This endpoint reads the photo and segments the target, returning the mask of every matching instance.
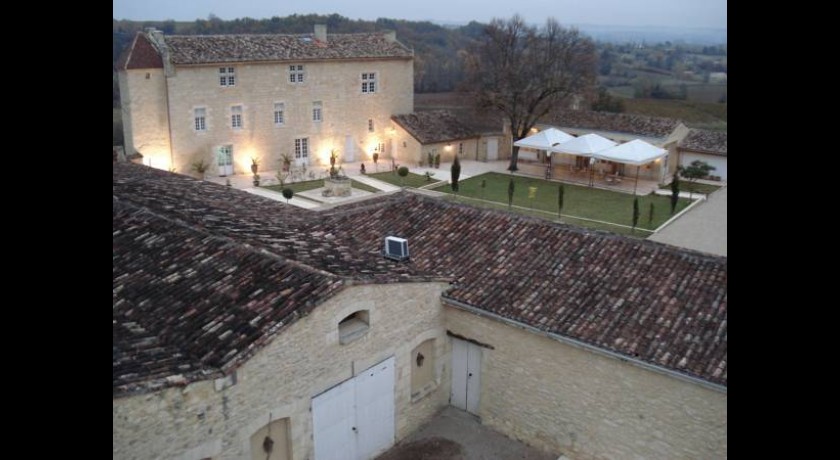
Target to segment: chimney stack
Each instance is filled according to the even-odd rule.
[[[323,24],[316,24],[314,27],[314,36],[315,40],[325,43],[327,42],[327,25]]]
[[[387,43],[392,43],[396,42],[396,32],[392,30],[391,31],[387,31],[384,33],[384,37]]]

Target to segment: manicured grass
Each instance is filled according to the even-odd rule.
[[[583,226],[599,228],[622,233],[629,233],[629,229],[625,232],[619,227],[601,223],[572,219],[572,216],[628,226],[632,226],[633,195],[624,193],[568,184],[564,184],[564,203],[562,220]],[[545,218],[557,217],[557,199],[559,183],[539,179],[514,176],[515,187],[513,205],[524,208],[545,211],[546,213],[533,213]],[[507,193],[509,181],[512,176],[500,173],[487,173],[461,181],[459,195],[499,203],[507,209],[508,197]],[[639,197],[639,228],[653,230],[670,218],[670,197],[666,196],[647,195]],[[680,199],[677,205],[676,213],[690,204],[688,199]],[[442,185],[433,190],[452,194],[449,185]],[[650,202],[654,204],[654,219],[649,224],[648,219]],[[529,187],[537,187],[534,200],[528,199]],[[480,186],[482,179],[487,180],[483,194]],[[514,211],[527,213],[527,210],[513,208]]]
[[[323,178],[315,180],[291,183],[287,184],[283,187],[279,185],[263,186],[263,188],[278,192],[282,192],[283,188],[288,188],[292,189],[296,193],[297,193],[320,188],[324,186]],[[380,191],[380,190],[363,183],[351,180],[352,184],[351,183],[352,188],[375,193]]]
[[[369,174],[367,175],[369,176],[382,181],[398,186],[403,186],[402,178],[396,174],[389,171],[388,172],[384,172]],[[421,175],[409,172],[409,174],[403,179],[405,180],[404,185],[406,187],[418,188],[431,183],[426,179],[425,175]],[[436,180],[432,177],[432,183]]]
[[[699,183],[691,183],[685,180],[681,180],[679,186],[680,192],[690,192],[704,194],[709,194],[721,188],[722,186]],[[670,184],[659,187],[661,189],[666,190],[670,190]]]

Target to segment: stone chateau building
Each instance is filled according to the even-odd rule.
[[[338,151],[345,162],[368,160],[374,151],[384,158],[401,158],[402,143],[393,142],[392,115],[413,113],[413,52],[397,40],[394,32],[350,34],[328,34],[326,26],[317,24],[312,35],[253,35],[167,36],[154,29],[138,34],[117,63],[123,111],[126,154],[141,153],[144,164],[161,169],[189,173],[194,162],[202,160],[210,164],[208,174],[223,175],[249,173],[252,159],[256,159],[264,170],[279,169],[285,155],[297,164],[316,167],[329,165],[330,151]]]

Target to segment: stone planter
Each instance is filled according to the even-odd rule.
[[[322,196],[329,197],[333,196],[338,197],[346,197],[351,195],[351,180],[347,177],[339,177],[335,178],[328,178],[324,179],[324,185],[325,189],[322,193]]]

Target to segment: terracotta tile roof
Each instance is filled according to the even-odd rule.
[[[342,283],[337,277],[268,256],[242,244],[204,232],[115,198],[113,221],[113,378],[114,394],[141,392],[218,376],[243,361],[278,331],[294,322],[341,287]]]
[[[389,42],[383,33],[362,33],[358,34],[328,34],[326,44],[314,39],[313,34],[293,35],[268,34],[258,35],[199,35],[185,36],[173,35],[164,37],[171,54],[173,64],[200,64],[230,62],[319,60],[324,59],[405,58],[411,58],[414,53],[397,41]]]
[[[152,68],[163,68],[162,60],[158,52],[143,32],[138,32],[131,44],[123,52],[117,62],[116,66],[117,70]]]
[[[546,122],[557,126],[605,131],[661,138],[669,136],[677,127],[681,121],[676,119],[653,117],[631,114],[589,111],[581,110],[564,110],[555,112],[550,116],[545,118]]]
[[[698,129],[691,129],[684,139],[680,142],[679,147],[683,149],[709,153],[723,156],[727,156],[727,132]]]
[[[422,144],[436,143],[478,137],[478,133],[461,121],[453,112],[446,110],[432,110],[428,111],[420,111],[415,113],[392,116],[392,119]]]
[[[182,251],[175,245],[168,247],[164,238],[171,227],[139,229],[119,241],[138,241],[126,255],[141,254],[161,243],[160,255],[149,255],[161,268],[153,269],[117,260],[117,235],[115,239],[114,303],[125,302],[125,293],[148,290],[145,272],[151,270],[164,286],[172,264],[182,260],[183,270],[208,269],[200,263],[208,253],[225,255],[213,260],[242,260],[249,254],[259,254],[269,260],[249,259],[251,289],[268,288],[257,281],[271,279],[263,270],[287,271],[291,263],[322,287],[310,296],[329,296],[334,275],[364,282],[395,282],[413,280],[448,279],[455,284],[444,297],[623,355],[725,386],[727,377],[727,258],[491,210],[483,210],[406,193],[391,195],[380,200],[322,213],[301,210],[225,187],[137,165],[120,163],[114,165],[114,200],[177,223],[179,231],[204,235]],[[208,285],[246,299],[249,291],[226,291],[239,285],[231,278],[221,278],[216,285],[183,275],[181,290],[171,292],[172,297],[146,299],[145,308],[163,308],[155,302],[201,304],[216,294],[203,292]],[[383,238],[389,234],[408,238],[412,259],[402,264],[385,259],[380,254]],[[152,322],[163,331],[175,318],[184,321],[187,330],[201,330],[210,323],[201,317],[178,316]],[[188,356],[213,356],[219,366],[227,352],[202,343]],[[318,302],[293,290],[290,294],[307,306]],[[126,225],[115,204],[115,232]],[[236,331],[235,322],[246,324],[247,316],[233,316],[229,328]],[[138,332],[137,341],[156,336],[153,332]],[[115,306],[115,337],[131,329],[116,329],[118,319]],[[279,299],[274,308],[295,311]],[[125,281],[117,276],[117,267],[124,267]],[[143,369],[156,369],[153,356]],[[174,234],[171,241],[185,240],[185,236]],[[301,279],[295,280],[302,287],[311,286]],[[251,343],[264,343],[265,335]],[[172,366],[185,365],[173,358]]]
[[[351,212],[322,221],[316,228],[352,228],[354,233],[345,235],[351,245],[367,251],[377,251],[382,235],[393,234],[408,238],[414,269],[455,279],[455,287],[446,295],[450,298],[528,325],[718,384],[726,385],[727,319],[727,259],[656,243],[572,227],[506,213],[450,204],[429,198],[406,196],[399,202],[360,212]]]

